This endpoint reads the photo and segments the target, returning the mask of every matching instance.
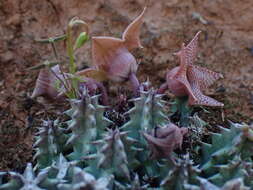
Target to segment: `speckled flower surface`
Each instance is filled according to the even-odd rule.
[[[175,53],[180,59],[180,66],[176,67],[167,73],[166,79],[167,83],[167,88],[169,88],[172,93],[177,96],[189,96],[189,105],[195,105],[216,106],[223,106],[224,104],[219,102],[216,100],[203,94],[203,90],[211,86],[214,82],[220,78],[223,78],[223,75],[199,66],[193,64],[197,54],[198,50],[198,39],[200,32],[200,30],[188,45],[182,44],[182,48],[179,52]]]

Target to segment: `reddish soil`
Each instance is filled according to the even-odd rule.
[[[105,35],[118,37],[133,18],[141,12],[145,4],[145,0],[87,0],[83,1],[79,0],[66,1],[58,0],[47,0],[43,1],[33,0],[6,0],[0,2],[0,33],[1,37],[0,50],[0,164],[0,170],[7,170],[12,169],[21,170],[27,161],[31,161],[33,136],[37,122],[48,117],[56,116],[61,112],[62,106],[48,104],[46,106],[29,99],[34,86],[38,71],[27,71],[28,68],[53,57],[50,46],[37,43],[33,39],[50,37],[63,34],[67,23],[72,17],[77,16],[89,24],[92,35]],[[139,68],[138,75],[141,81],[149,78],[154,86],[158,87],[164,81],[166,70],[171,68],[178,64],[178,59],[171,54],[178,51],[183,42],[188,42],[200,29],[202,33],[199,41],[200,51],[196,64],[203,66],[224,74],[225,78],[219,81],[206,93],[225,103],[224,109],[207,109],[212,113],[208,114],[200,113],[203,119],[214,125],[219,124],[229,119],[238,122],[252,122],[253,118],[253,8],[253,0],[213,0],[150,0],[145,18],[145,23],[141,31],[141,39],[144,49],[138,50],[135,54],[142,63]],[[79,68],[85,67],[91,63],[90,42],[84,48],[80,49],[76,56]],[[57,47],[60,54],[64,55],[65,44],[59,43]]]

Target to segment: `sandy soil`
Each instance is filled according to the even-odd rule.
[[[50,37],[63,34],[67,23],[72,17],[77,16],[85,21],[90,25],[91,35],[106,35],[119,37],[131,20],[141,12],[145,4],[145,0],[74,0],[70,1],[64,0],[47,0],[43,1],[33,0],[6,0],[0,2],[0,34],[1,38],[0,49],[0,170],[10,169],[21,170],[27,161],[31,161],[33,136],[34,130],[30,125],[36,126],[36,121],[49,116],[54,112],[52,106],[46,106],[29,99],[34,86],[38,71],[27,71],[28,68],[53,57],[50,46],[35,43],[34,39]],[[219,81],[207,93],[226,104],[225,108],[211,110],[211,114],[206,117],[210,123],[216,124],[228,119],[239,122],[252,122],[253,118],[253,8],[253,0],[150,0],[145,18],[145,23],[142,28],[141,39],[144,49],[136,51],[135,54],[141,63],[138,73],[139,78],[143,81],[149,78],[154,86],[158,87],[164,81],[166,70],[171,68],[178,64],[178,59],[171,54],[178,51],[182,42],[188,42],[200,29],[202,33],[199,41],[200,51],[196,64],[203,66],[224,74],[225,78]],[[79,69],[91,64],[90,44],[87,44],[76,56]],[[65,43],[59,43],[57,47],[60,54],[64,54]]]

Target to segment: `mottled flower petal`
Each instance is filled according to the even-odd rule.
[[[193,65],[195,59],[197,54],[198,46],[197,42],[200,32],[198,32],[190,43],[185,47],[184,43],[181,50],[176,54],[180,59],[180,66],[173,69],[167,73],[166,80],[167,86],[171,91],[174,94],[179,97],[184,96],[189,96],[189,101],[188,101],[190,105],[194,105],[217,106],[223,106],[225,105],[205,95],[201,92],[214,83],[218,78],[223,78],[222,74],[214,72],[205,68]]]
[[[195,66],[190,65],[188,68],[188,73],[191,73],[192,79],[198,81],[199,85],[201,89],[205,89],[212,85],[215,81],[221,78],[223,78],[223,75],[219,73],[212,71],[202,67],[197,66],[193,65]]]
[[[196,98],[194,94],[193,90],[190,83],[189,82],[186,75],[180,75],[176,77],[175,80],[176,80],[182,84],[186,89],[188,96],[190,96],[190,99],[195,100],[196,100]]]
[[[194,61],[197,55],[198,49],[198,39],[199,35],[201,32],[200,30],[194,37],[189,44],[185,47],[184,42],[182,45],[182,49],[177,53],[175,54],[178,55],[180,58],[181,56],[181,64],[185,65],[189,65],[193,64]],[[182,59],[183,57],[183,61]]]
[[[168,73],[166,78],[168,87],[172,92],[173,93],[177,96],[186,96],[188,95],[190,99],[194,100],[195,102],[196,98],[193,92],[192,93],[192,88],[188,80],[187,75],[187,66],[185,70],[180,69],[180,67],[177,67],[175,68],[169,72]]]
[[[192,80],[195,78],[191,75],[194,73],[189,72],[188,75],[190,80],[192,91],[193,92],[195,97],[196,97],[196,100],[194,100],[190,98],[189,100],[189,104],[192,105],[196,105],[213,106],[224,106],[224,104],[219,102],[214,99],[210,97],[206,96],[201,92],[199,82],[198,80]]]

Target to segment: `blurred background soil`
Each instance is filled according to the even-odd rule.
[[[38,71],[27,71],[28,68],[53,57],[50,46],[36,43],[34,39],[51,37],[64,34],[68,21],[75,16],[86,21],[90,25],[91,36],[102,35],[120,37],[125,28],[142,10],[146,3],[142,0],[46,0],[42,1],[34,0],[0,0],[0,134],[0,170],[22,170],[25,163],[32,160],[32,148],[34,128],[39,121],[48,117],[52,114],[60,114],[63,109],[62,105],[41,104],[29,98],[34,86]],[[164,82],[166,70],[175,67],[179,62],[172,54],[180,49],[181,44],[193,38],[197,31],[202,30],[199,42],[200,52],[195,64],[223,73],[225,78],[219,81],[206,93],[225,103],[225,107],[221,109],[208,109],[210,114],[201,114],[201,118],[214,125],[220,124],[227,120],[250,123],[253,119],[253,0],[150,0],[145,18],[145,23],[141,30],[141,39],[144,49],[134,52],[141,64],[137,73],[142,82],[148,78],[156,88]],[[84,68],[91,64],[90,41],[85,47],[79,50],[76,56],[79,68]],[[58,43],[57,47],[60,54],[64,54],[65,43]]]

